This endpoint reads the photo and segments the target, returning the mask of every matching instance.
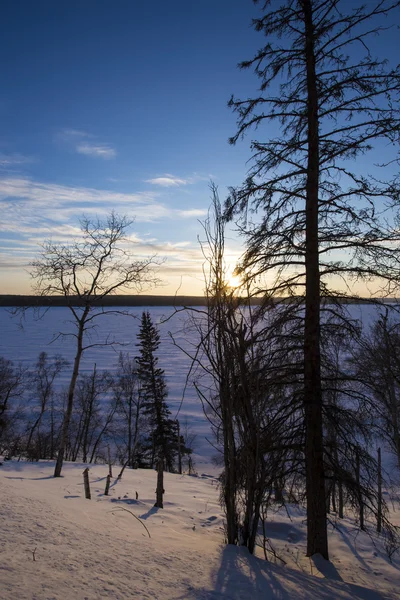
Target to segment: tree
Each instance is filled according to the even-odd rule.
[[[388,308],[371,327],[369,332],[365,333],[354,348],[350,361],[354,374],[360,381],[365,394],[371,396],[371,401],[369,409],[372,419],[378,427],[379,435],[386,440],[391,450],[396,456],[398,465],[400,466],[400,323],[389,318]]]
[[[61,473],[74,403],[74,396],[82,355],[88,348],[113,344],[114,340],[93,341],[97,321],[105,314],[116,313],[120,314],[124,312],[104,308],[101,303],[106,297],[118,292],[123,293],[129,290],[141,291],[144,286],[155,285],[158,281],[154,273],[154,267],[157,263],[154,257],[139,260],[134,258],[126,249],[127,240],[126,233],[131,223],[126,217],[121,217],[112,212],[104,221],[91,221],[85,217],[81,221],[82,238],[68,244],[45,242],[40,257],[32,263],[32,276],[35,282],[35,292],[42,296],[63,296],[67,301],[76,331],[72,334],[59,333],[62,335],[73,335],[76,343],[76,352],[69,385],[67,402],[54,476],[59,477]]]
[[[228,544],[240,544],[246,546],[250,553],[254,552],[261,511],[272,488],[283,490],[284,481],[299,470],[298,454],[301,449],[302,426],[298,415],[300,405],[292,383],[293,373],[281,366],[291,360],[291,371],[297,368],[294,351],[288,354],[287,339],[292,339],[294,327],[290,325],[291,306],[280,310],[276,318],[270,318],[277,311],[269,303],[256,307],[252,306],[249,290],[236,290],[229,285],[225,257],[225,231],[226,223],[219,200],[216,187],[212,185],[213,202],[208,217],[203,226],[206,239],[201,244],[205,262],[204,268],[207,303],[207,310],[189,309],[194,333],[192,338],[200,341],[186,352],[192,360],[191,376],[215,436],[214,447],[221,452],[221,500],[226,516],[226,537]]]
[[[44,416],[49,407],[52,403],[54,398],[54,382],[63,369],[67,368],[69,363],[59,355],[54,356],[51,362],[46,352],[41,352],[38,358],[35,371],[32,378],[32,381],[37,399],[39,402],[39,410],[30,428],[26,445],[26,451],[29,456],[35,456],[36,459],[45,458],[40,442],[40,437],[38,437],[35,449],[31,448],[35,433],[39,434],[38,430],[42,422]],[[50,437],[50,453],[53,442],[54,434],[51,426]]]
[[[387,144],[393,147],[398,143],[400,119],[397,97],[400,87],[400,70],[372,56],[368,43],[370,36],[384,32],[383,19],[390,14],[392,20],[397,17],[398,1],[382,0],[352,9],[343,0],[268,0],[261,2],[263,15],[254,21],[255,29],[267,36],[267,42],[252,59],[241,63],[242,68],[253,67],[261,82],[258,97],[245,100],[231,98],[230,105],[238,115],[238,131],[230,140],[233,144],[253,128],[269,127],[270,138],[252,141],[253,163],[245,183],[231,191],[226,205],[228,218],[243,213],[248,217],[250,207],[259,213],[255,219],[242,225],[246,249],[239,271],[246,275],[263,294],[272,299],[278,296],[301,297],[298,307],[303,333],[303,394],[307,512],[307,556],[319,553],[328,558],[325,487],[322,378],[321,369],[321,334],[324,324],[322,313],[335,313],[345,327],[346,319],[338,307],[321,300],[355,294],[349,291],[349,280],[372,282],[381,294],[391,294],[398,287],[399,231],[393,219],[387,217],[389,210],[396,210],[399,197],[399,180],[393,172],[394,161],[390,158],[370,175],[351,165],[358,157],[367,155]]]
[[[23,395],[25,388],[27,375],[26,370],[21,366],[15,367],[13,362],[0,356],[0,445],[0,449],[4,446],[11,424],[12,418],[10,414],[12,407],[12,403]]]
[[[182,461],[187,468],[188,474],[191,475],[195,472],[195,466],[193,458],[193,454],[197,436],[194,432],[186,417],[183,422],[181,437],[181,448],[185,449],[182,451]]]
[[[122,459],[124,466],[128,466],[132,468],[138,465],[137,455],[140,441],[140,437],[143,432],[143,398],[139,391],[139,382],[136,359],[130,358],[128,353],[120,352],[118,360],[118,368],[114,380],[114,393],[116,404],[117,414],[121,417],[121,422],[118,428],[118,436],[123,438],[126,447],[124,450]],[[119,476],[122,477],[124,468]]]
[[[158,365],[158,358],[156,354],[160,344],[160,336],[151,319],[149,312],[143,311],[138,340],[139,354],[137,358],[139,385],[144,409],[144,414],[148,416],[150,431],[149,437],[150,461],[151,468],[156,465],[158,474],[157,483],[157,498],[155,506],[163,509],[163,472],[165,468],[172,472],[177,451],[177,439],[175,422],[170,418],[171,413],[166,403],[167,393],[164,372]]]
[[[80,454],[84,463],[88,462],[92,463],[95,458],[96,453],[103,438],[107,433],[115,413],[116,409],[116,403],[114,398],[107,404],[107,397],[113,385],[112,375],[109,372],[104,370],[99,373],[95,364],[91,374],[83,374],[78,378],[76,390],[75,394],[76,398],[76,423],[74,423],[74,435],[70,436],[71,451],[70,456],[71,460],[75,461]]]

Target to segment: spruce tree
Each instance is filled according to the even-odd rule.
[[[140,329],[138,336],[139,341],[138,345],[140,353],[137,358],[139,383],[145,414],[149,418],[150,432],[148,440],[151,453],[150,464],[152,468],[156,465],[159,473],[165,469],[173,472],[178,443],[175,422],[170,418],[171,413],[166,403],[168,392],[166,387],[164,370],[158,366],[158,358],[156,354],[160,344],[160,336],[158,330],[152,322],[149,312],[143,311]],[[162,508],[162,494],[161,497],[161,507],[158,493],[156,505]]]

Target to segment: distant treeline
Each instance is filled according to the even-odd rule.
[[[115,295],[104,297],[99,303],[99,305],[106,306],[205,306],[208,300],[203,296],[175,296],[153,295]],[[82,298],[71,296],[67,298],[63,296],[46,296],[24,295],[0,295],[0,306],[5,307],[36,306],[57,306],[62,307],[70,305],[77,306],[82,306],[83,302]]]
[[[115,295],[104,297],[98,304],[102,306],[128,306],[137,307],[144,306],[148,307],[155,306],[206,306],[209,300],[204,296],[191,296],[181,295],[177,296],[157,295]],[[71,296],[67,298],[63,296],[46,296],[24,295],[0,295],[0,307],[43,306],[55,306],[64,307],[69,305],[76,306],[83,306],[83,300],[76,296]],[[370,303],[369,299],[357,298],[336,298],[335,300],[344,304],[350,304],[354,303],[359,304]],[[252,305],[262,305],[263,297],[254,297],[250,300]],[[384,303],[398,303],[398,299],[385,299]],[[289,299],[280,299],[284,301]]]

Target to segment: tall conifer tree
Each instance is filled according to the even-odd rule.
[[[138,336],[139,341],[138,345],[140,353],[137,358],[140,393],[143,399],[144,413],[148,416],[150,427],[149,439],[151,451],[150,463],[152,467],[156,464],[159,474],[162,465],[162,470],[166,469],[170,471],[174,470],[174,465],[178,443],[175,423],[171,418],[171,413],[166,402],[168,392],[166,387],[164,370],[158,366],[158,358],[156,354],[160,344],[160,334],[152,322],[149,312],[143,311],[140,330]],[[158,493],[156,505],[162,508],[162,494],[161,496],[161,505]]]

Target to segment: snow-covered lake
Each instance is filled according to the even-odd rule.
[[[210,426],[203,412],[201,404],[191,381],[186,382],[191,362],[188,356],[174,344],[169,333],[171,332],[178,345],[190,350],[196,343],[196,335],[188,324],[188,316],[183,312],[174,314],[174,307],[132,307],[124,309],[130,315],[104,314],[97,319],[97,329],[93,332],[92,343],[104,341],[108,335],[111,340],[116,340],[120,345],[103,347],[99,346],[88,349],[83,355],[81,372],[91,372],[95,362],[98,370],[105,369],[112,371],[116,369],[119,351],[128,352],[134,358],[138,353],[136,336],[139,330],[141,313],[146,309],[150,312],[153,322],[158,325],[161,338],[159,353],[159,364],[164,369],[169,392],[168,401],[173,417],[179,412],[181,422],[186,419],[197,436],[195,448],[196,454],[208,462],[215,451],[207,440],[211,438]],[[27,311],[23,320],[12,316],[9,309],[0,308],[0,355],[24,366],[33,366],[40,352],[45,351],[49,356],[60,354],[69,360],[73,360],[75,349],[73,337],[59,337],[60,332],[69,333],[74,331],[69,309],[64,307],[56,307],[48,310],[42,309],[40,320],[32,311]],[[362,321],[364,325],[368,325],[376,314],[377,309],[373,306],[365,304],[349,305],[348,310],[352,318]],[[68,369],[59,379],[60,386],[66,384],[69,376]]]
[[[91,372],[95,362],[98,370],[106,369],[112,372],[116,369],[119,351],[127,352],[133,357],[138,354],[137,341],[136,337],[139,330],[142,312],[148,309],[154,323],[158,325],[161,341],[158,354],[160,367],[164,369],[169,393],[167,400],[174,418],[178,411],[181,422],[186,419],[196,434],[195,453],[201,457],[208,458],[215,452],[205,438],[210,438],[210,428],[193,385],[185,385],[191,362],[188,356],[174,344],[168,332],[172,333],[177,343],[189,350],[191,345],[190,336],[194,336],[188,331],[186,319],[182,313],[174,314],[173,307],[132,307],[125,309],[116,309],[129,312],[129,316],[118,314],[105,314],[98,317],[96,330],[92,332],[92,338],[85,343],[102,342],[108,337],[118,343],[114,346],[99,346],[88,349],[83,355],[81,372]],[[24,366],[33,366],[42,350],[50,355],[60,354],[71,362],[75,354],[74,338],[70,336],[59,337],[60,332],[69,333],[74,331],[70,310],[64,307],[56,307],[49,310],[42,310],[40,320],[31,310],[26,312],[23,320],[11,314],[9,309],[0,308],[0,355]],[[69,374],[68,369],[59,377],[59,385],[67,385]]]

